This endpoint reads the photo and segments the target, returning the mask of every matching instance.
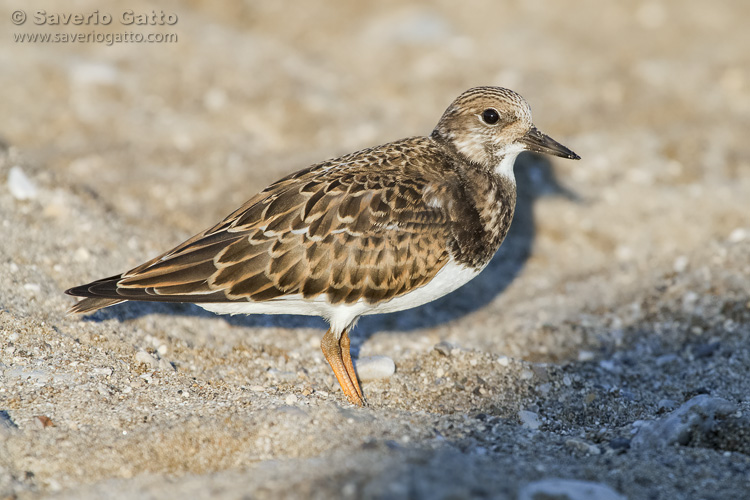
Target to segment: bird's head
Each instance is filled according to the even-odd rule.
[[[446,110],[432,134],[433,138],[445,142],[472,163],[504,175],[512,175],[513,162],[518,154],[524,150],[572,159],[581,159],[574,152],[539,131],[532,123],[531,110],[527,102],[516,92],[500,87],[475,87],[461,94]]]

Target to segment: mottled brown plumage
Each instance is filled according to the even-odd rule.
[[[81,314],[127,300],[192,302],[220,312],[280,312],[275,303],[285,302],[307,314],[320,314],[331,322],[335,342],[348,341],[347,331],[361,314],[404,309],[429,301],[463,284],[487,264],[510,228],[516,198],[512,166],[516,155],[524,149],[574,158],[578,156],[533,128],[529,106],[518,94],[502,88],[480,87],[463,93],[446,111],[430,137],[414,137],[371,148],[311,166],[275,182],[216,225],[162,255],[128,272],[67,290],[68,294],[86,297],[70,309]],[[323,348],[350,400],[361,404],[361,393],[346,349],[335,353],[328,335]],[[432,281],[446,268],[442,279]],[[228,309],[220,304],[240,304]]]

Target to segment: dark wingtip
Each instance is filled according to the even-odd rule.
[[[117,275],[99,280],[83,285],[76,286],[65,290],[64,294],[77,297],[83,297],[83,299],[70,307],[67,312],[68,315],[89,313],[127,300],[128,299],[118,298],[116,293],[98,293],[92,290],[92,288],[98,286],[115,284],[121,277],[121,275]]]

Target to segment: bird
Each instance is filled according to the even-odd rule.
[[[510,227],[516,203],[515,158],[524,151],[578,160],[580,156],[542,132],[533,124],[530,106],[520,94],[502,87],[482,86],[464,91],[448,106],[430,135],[410,137],[317,163],[276,181],[218,223],[168,251],[124,273],[68,289],[66,294],[83,298],[67,312],[85,314],[126,301],[190,302],[218,314],[294,314],[320,316],[330,324],[321,341],[322,351],[349,403],[360,406],[367,405],[352,361],[349,332],[361,316],[399,311],[425,304],[454,291],[479,274],[499,248]]]

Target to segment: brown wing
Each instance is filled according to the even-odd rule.
[[[123,274],[71,289],[68,294],[91,297],[74,305],[73,312],[86,312],[123,300],[179,301],[185,302],[266,301],[297,293],[309,298],[325,294],[331,303],[351,303],[361,299],[371,302],[386,300],[428,283],[449,259],[448,246],[455,217],[450,215],[451,182],[447,182],[443,159],[428,138],[414,145],[414,139],[367,150],[314,166],[280,180],[252,199],[220,223],[159,257]]]

